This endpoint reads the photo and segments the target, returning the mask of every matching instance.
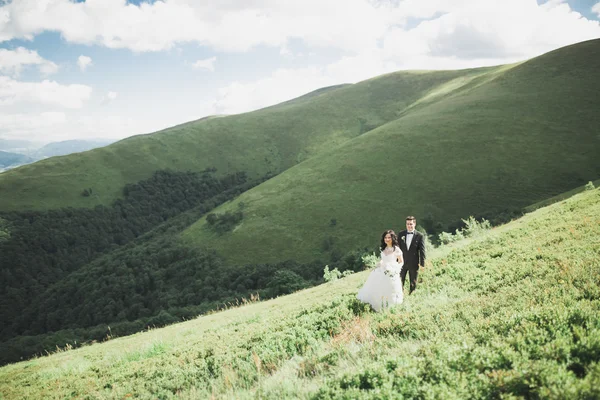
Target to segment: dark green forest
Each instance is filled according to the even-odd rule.
[[[275,264],[226,266],[214,251],[189,247],[180,241],[178,234],[203,215],[262,181],[249,181],[243,172],[217,179],[212,168],[202,173],[158,171],[149,179],[123,188],[123,197],[110,207],[98,206],[92,209],[65,209],[42,212],[14,212],[1,214],[2,230],[7,233],[0,242],[0,272],[2,279],[0,290],[0,317],[4,322],[0,331],[0,363],[7,363],[64,345],[104,339],[108,336],[129,334],[151,327],[160,326],[196,316],[253,294],[268,299],[322,282],[324,262],[319,260],[306,264],[291,261]],[[230,229],[243,218],[243,209],[229,215],[210,214],[213,227],[218,233]],[[359,252],[327,262],[342,271],[362,268]],[[81,195],[93,196],[93,188],[86,188]]]

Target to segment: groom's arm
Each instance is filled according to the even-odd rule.
[[[421,240],[420,240],[417,248],[418,256],[418,263],[419,267],[423,267],[425,266],[426,252],[425,245],[425,241],[423,236],[421,236]]]

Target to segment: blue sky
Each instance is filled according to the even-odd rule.
[[[600,1],[574,0],[314,0],[294,1],[264,0],[224,0],[217,2],[186,0],[143,1],[107,0],[72,1],[68,0],[0,0],[0,138],[42,141],[107,138],[114,139],[151,132],[208,115],[246,112],[287,100],[324,86],[355,82],[392,71],[408,69],[454,69],[518,62],[569,44],[600,37]]]

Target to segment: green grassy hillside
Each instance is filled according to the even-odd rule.
[[[35,209],[39,210],[63,207],[92,207],[98,204],[107,205],[121,196],[124,185],[149,178],[155,170],[201,171],[209,167],[216,167],[220,175],[243,171],[254,177],[278,173],[310,157],[332,148],[369,130],[397,118],[401,111],[440,85],[457,78],[479,75],[488,69],[476,70],[448,71],[425,74],[402,72],[354,85],[342,85],[317,91],[288,102],[254,112],[223,117],[205,118],[151,134],[132,137],[102,148],[81,153],[47,159],[0,175],[0,211]],[[94,196],[83,198],[80,194],[84,188],[93,188]]]
[[[432,253],[418,290],[401,305],[382,313],[373,313],[353,299],[369,272],[365,272],[269,301],[242,306],[168,327],[2,367],[0,371],[0,398],[152,398],[373,399],[397,397],[431,399],[530,398],[599,398],[600,392],[600,189],[589,190],[471,239],[438,248]]]
[[[273,261],[289,259],[308,260],[323,256],[324,252],[343,253],[353,248],[366,245],[384,229],[403,229],[405,215],[416,215],[422,225],[446,230],[468,215],[493,217],[513,211],[574,188],[600,176],[600,137],[597,130],[600,125],[600,77],[600,39],[563,48],[523,63],[481,71],[479,75],[460,76],[432,89],[399,113],[396,119],[327,151],[322,152],[253,189],[215,211],[219,213],[238,209],[239,203],[244,203],[244,219],[233,231],[220,235],[207,227],[204,218],[188,229],[184,236],[193,245],[216,249],[232,263]],[[394,78],[393,74],[360,84],[365,85]],[[413,74],[422,78],[433,73]]]

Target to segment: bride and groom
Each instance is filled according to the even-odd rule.
[[[382,235],[380,248],[381,256],[375,268],[370,274],[362,288],[358,291],[357,298],[363,302],[370,304],[376,311],[403,302],[403,288],[407,273],[409,277],[410,295],[416,288],[419,268],[423,268],[425,261],[425,245],[423,235],[415,230],[416,218],[410,215],[406,220],[406,229],[397,235],[393,230],[386,230]]]

